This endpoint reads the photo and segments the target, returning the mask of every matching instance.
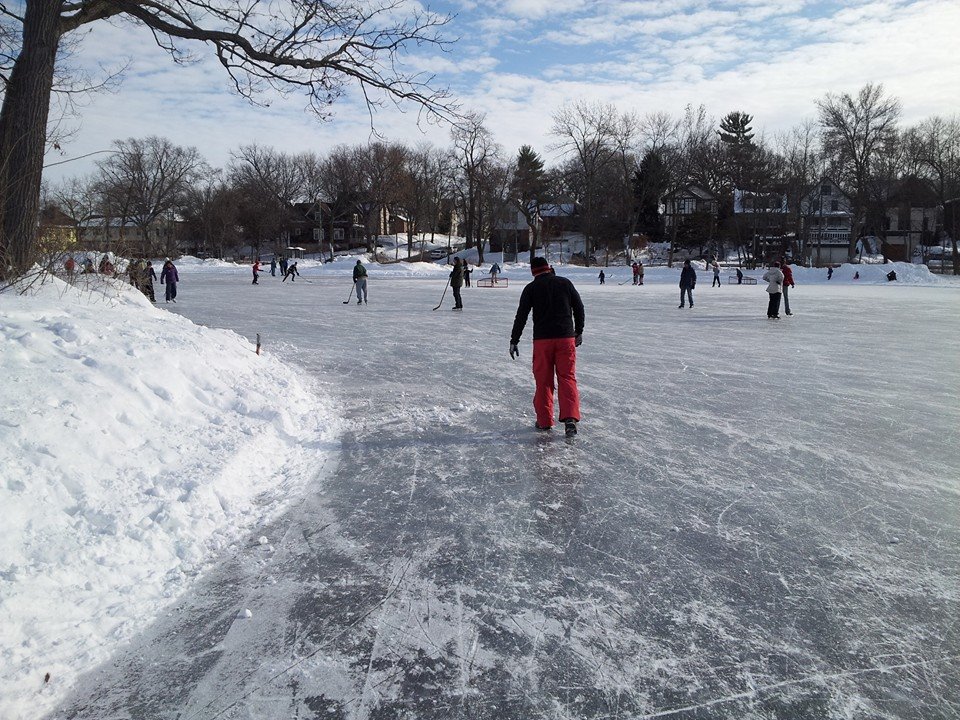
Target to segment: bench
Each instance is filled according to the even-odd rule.
[[[754,285],[757,284],[757,280],[753,277],[744,275],[742,279],[742,284]],[[738,284],[737,275],[729,275],[728,278],[728,284]]]
[[[482,278],[475,281],[475,285],[478,287],[508,287],[509,282],[508,278],[500,277],[499,276],[495,283],[492,278],[486,277],[488,278]]]

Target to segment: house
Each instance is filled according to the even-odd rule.
[[[39,219],[38,246],[45,253],[55,253],[63,251],[72,251],[76,249],[78,237],[76,220],[69,216],[57,207],[53,205],[48,205],[41,210]]]
[[[696,213],[706,213],[715,218],[717,214],[719,206],[718,198],[707,190],[699,186],[691,184],[666,194],[663,198],[665,228],[668,232],[688,218]]]
[[[915,257],[919,262],[924,256],[924,248],[935,244],[936,231],[941,223],[942,211],[936,191],[931,183],[915,176],[908,176],[894,183],[888,191],[886,212],[883,221],[883,253],[886,258],[895,261],[909,261]]]
[[[750,242],[761,258],[782,254],[788,243],[795,236],[786,188],[781,187],[766,191],[757,191],[733,188],[733,218],[740,243]]]
[[[852,200],[831,178],[825,177],[810,188],[802,197],[800,201],[801,230],[803,245],[813,264],[817,266],[838,264],[847,261],[849,253],[850,236],[853,224]]]
[[[331,242],[336,250],[344,250],[364,245],[365,229],[357,213],[351,208],[335,211],[332,204],[321,201],[293,203],[290,228],[281,239],[284,244],[293,244],[306,248],[306,252],[323,252]]]
[[[84,222],[78,224],[78,231],[81,239],[79,243],[83,248],[103,252],[111,252],[130,257],[154,257],[177,254],[181,250],[185,236],[185,224],[181,218],[174,216],[156,219],[145,227],[140,227],[131,220],[102,216],[95,216]]]
[[[530,251],[531,229],[523,214],[513,206],[508,206],[494,224],[490,238],[490,252],[510,251],[519,252]],[[553,202],[540,205],[538,219],[540,230],[540,243],[547,243],[554,239],[561,238],[567,233],[579,231],[580,227],[576,203],[567,202]]]
[[[530,249],[532,229],[528,224],[523,214],[513,204],[504,208],[500,216],[494,221],[489,240],[489,252],[513,252],[515,255]]]
[[[542,205],[540,209],[541,229],[541,237],[544,242],[548,242],[552,239],[560,238],[568,233],[581,232],[581,226],[578,206],[572,202],[554,202]]]

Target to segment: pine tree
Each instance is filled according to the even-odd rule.
[[[543,160],[530,146],[525,145],[520,148],[517,158],[510,190],[514,202],[530,228],[530,261],[534,259],[539,243],[539,219],[540,211],[547,189],[547,180]]]

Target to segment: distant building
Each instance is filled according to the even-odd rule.
[[[942,224],[942,211],[937,194],[931,183],[915,176],[908,176],[893,184],[888,193],[886,213],[883,222],[883,253],[886,258],[895,261],[923,260],[925,255],[924,248],[935,245],[936,232]]]
[[[734,188],[733,193],[733,220],[736,226],[737,236],[742,243],[752,245],[760,258],[766,257],[779,256],[795,237],[786,189],[778,188],[767,191],[757,191]]]
[[[54,205],[48,205],[41,210],[39,220],[39,248],[45,253],[71,252],[78,248],[77,222]]]
[[[804,194],[800,202],[800,211],[803,242],[813,264],[817,266],[837,264],[847,261],[853,221],[853,216],[851,199],[832,179],[824,177]]]
[[[672,230],[675,224],[679,224],[696,213],[707,213],[715,218],[718,212],[719,204],[718,198],[713,194],[700,186],[691,184],[667,194],[662,198],[665,227],[668,232]]]

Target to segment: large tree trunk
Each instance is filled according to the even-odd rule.
[[[0,114],[0,277],[7,277],[8,266],[14,277],[22,272],[32,263],[39,216],[39,200],[49,106],[59,39],[58,21],[62,3],[58,0],[32,0],[26,4],[21,51],[14,64]]]

